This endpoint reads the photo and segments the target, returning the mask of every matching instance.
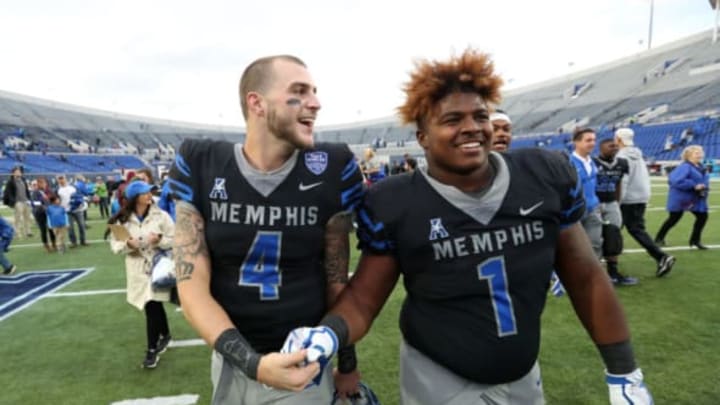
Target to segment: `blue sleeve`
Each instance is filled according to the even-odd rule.
[[[354,155],[350,152],[349,148],[345,147],[346,151],[345,164],[343,169],[340,174],[341,206],[343,211],[355,211],[359,205],[364,195],[365,191],[361,172]]]
[[[376,186],[370,188],[363,198],[359,205],[357,212],[357,230],[358,248],[364,251],[376,254],[394,254],[396,245],[390,234],[387,225],[381,218],[381,211],[384,205],[378,201],[378,190],[381,188]]]
[[[674,169],[669,175],[668,180],[670,187],[676,188],[676,189],[688,191],[693,189],[697,183],[688,177],[691,169],[688,164],[684,163]]]
[[[562,205],[559,220],[561,228],[566,228],[582,219],[585,213],[586,205],[582,183],[578,177],[578,168],[572,156],[572,163],[567,160],[563,161],[558,159],[558,166],[556,172],[556,178],[561,181]]]

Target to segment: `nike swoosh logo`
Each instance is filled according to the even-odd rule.
[[[314,188],[321,185],[323,182],[321,181],[319,182],[308,184],[306,185],[301,182],[299,185],[299,190],[302,191],[306,191]]]
[[[525,216],[529,214],[539,207],[545,202],[543,201],[541,201],[536,204],[528,208],[524,208],[520,207],[519,212],[519,213],[521,216]]]

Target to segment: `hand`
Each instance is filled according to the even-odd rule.
[[[315,362],[304,366],[299,366],[305,362],[307,354],[306,350],[302,350],[292,353],[270,353],[262,356],[258,365],[256,380],[259,382],[278,389],[282,389],[296,392],[300,392],[311,383],[312,379],[316,377],[320,371],[319,363]]]
[[[359,386],[361,375],[357,369],[349,373],[345,374],[341,373],[335,368],[333,372],[335,387],[335,396],[340,399],[343,400],[347,398],[351,398],[360,394]]]
[[[303,327],[297,328],[290,332],[285,341],[280,353],[291,353],[303,349],[307,349],[307,362],[314,362],[321,359],[328,360],[338,351],[338,340],[334,332],[330,328],[323,326],[311,328],[309,327]]]
[[[332,357],[338,351],[338,340],[334,332],[330,328],[323,326],[311,328],[309,327],[302,327],[292,330],[287,337],[280,352],[283,353],[293,353],[302,350],[306,353],[305,361],[304,365],[317,362],[319,366],[320,372],[317,377],[313,379],[312,384],[319,385],[325,368]]]
[[[151,245],[155,245],[158,243],[159,243],[161,236],[158,234],[152,232],[147,235],[147,243]]]
[[[610,405],[653,405],[653,400],[651,395],[643,381],[643,376],[642,372],[639,368],[631,373],[623,375],[614,375],[606,372],[606,380],[609,390]]]
[[[139,249],[140,245],[138,240],[134,238],[130,237],[132,238],[128,239],[126,243],[129,248],[134,249]]]

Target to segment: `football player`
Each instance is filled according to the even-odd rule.
[[[313,143],[313,129],[320,106],[314,82],[304,63],[294,56],[281,55],[259,59],[248,66],[242,76],[239,89],[242,109],[247,125],[245,144],[205,140],[186,140],[179,149],[167,185],[176,198],[176,236],[174,250],[179,294],[185,316],[205,341],[215,349],[212,358],[213,404],[265,403],[284,404],[330,403],[333,397],[333,369],[314,362],[304,369],[295,366],[305,361],[305,351],[287,354],[278,353],[287,334],[297,326],[318,323],[347,281],[351,212],[363,195],[362,175],[347,145]],[[343,349],[334,386],[342,396],[357,393],[359,378],[351,346]],[[319,371],[325,376],[313,379]]]
[[[555,267],[580,318],[603,358],[612,403],[648,404],[652,401],[635,361],[623,312],[608,277],[602,269],[579,222],[584,212],[584,196],[575,171],[564,154],[538,149],[523,149],[500,154],[492,151],[492,127],[488,116],[499,98],[501,81],[487,55],[470,50],[445,62],[425,61],[418,64],[405,88],[406,103],[398,109],[404,122],[417,125],[417,139],[425,153],[428,168],[392,177],[369,189],[358,212],[359,222],[358,236],[362,254],[355,275],[321,325],[333,329],[341,345],[364,337],[401,275],[407,294],[399,319],[403,338],[400,357],[400,387],[402,404],[542,404],[544,399],[538,363],[541,320],[550,274]]]
[[[618,256],[622,251],[623,240],[620,230],[622,226],[622,218],[619,203],[621,192],[621,178],[629,172],[629,167],[626,159],[616,157],[618,147],[613,138],[605,138],[600,143],[600,152],[597,157],[593,157],[597,170],[597,177],[596,194],[599,200],[599,206],[603,224],[603,245],[602,250],[605,258],[607,271],[614,284],[628,286],[638,284],[637,278],[624,275],[618,271]]]
[[[493,133],[492,150],[499,152],[506,152],[510,147],[512,139],[512,122],[509,116],[503,111],[498,109],[491,113],[490,118],[493,128]]]

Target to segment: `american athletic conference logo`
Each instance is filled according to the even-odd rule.
[[[223,178],[216,177],[214,181],[214,185],[209,195],[209,199],[214,199],[227,200],[228,198],[226,189],[225,185],[227,179]]]
[[[304,157],[306,166],[310,171],[316,175],[320,175],[326,170],[328,163],[328,154],[323,151],[314,151],[305,153]]]
[[[448,238],[449,234],[442,224],[442,219],[438,217],[430,219],[430,231],[429,240],[431,241],[439,239]]]

